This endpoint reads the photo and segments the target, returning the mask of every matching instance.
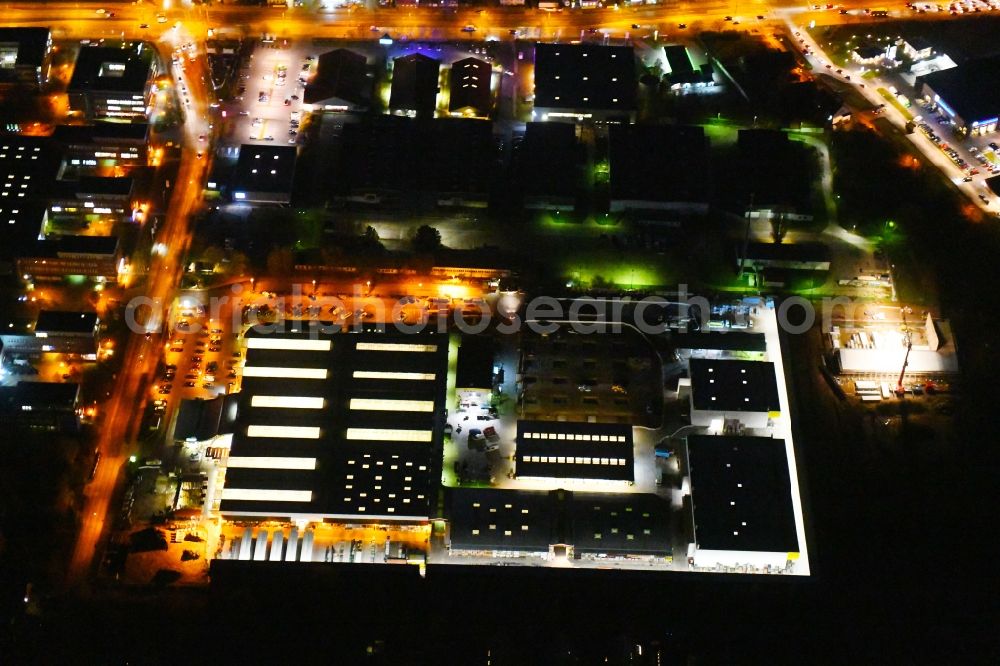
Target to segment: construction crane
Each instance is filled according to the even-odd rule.
[[[903,381],[908,362],[909,356],[912,349],[912,341],[910,333],[907,326],[905,309],[901,309],[903,322],[904,332],[906,339],[906,344],[907,348],[900,374],[898,380],[896,390],[897,395],[901,396],[905,394],[905,390],[903,385]]]

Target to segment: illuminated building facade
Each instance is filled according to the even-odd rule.
[[[636,63],[632,46],[607,46],[591,44],[558,44],[540,43],[535,45],[535,106],[533,117],[537,120],[570,120],[578,122],[634,122],[636,109]]]
[[[46,28],[22,27],[24,28],[2,27],[0,31],[0,88],[17,85],[35,88],[40,87],[47,77],[52,41],[50,29]]]
[[[292,521],[426,521],[434,512],[432,497],[440,471],[447,361],[447,336],[439,334],[404,335],[391,332],[332,333],[300,322],[286,322],[278,333],[249,332],[240,401],[218,507],[224,518],[263,517]]]
[[[90,120],[107,120],[123,122],[145,121],[148,115],[152,94],[153,82],[159,71],[159,62],[154,49],[143,42],[133,42],[122,47],[87,46],[80,49],[67,91],[71,110],[82,114]]]
[[[995,83],[1000,79],[1000,55],[971,61],[953,68],[930,73],[918,78],[916,86],[921,94],[931,100],[955,125],[958,129],[973,136],[992,133],[996,131],[1000,122],[1000,91]]]

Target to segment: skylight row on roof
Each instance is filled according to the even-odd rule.
[[[319,439],[321,432],[320,427],[303,426],[259,425],[250,425],[247,429],[247,437],[274,438],[307,439]]]
[[[436,352],[439,346],[435,344],[399,343],[370,342],[357,342],[355,349],[359,351],[374,351],[397,352]]]
[[[222,500],[237,501],[282,502],[312,502],[312,490],[306,490],[257,489],[253,488],[238,488],[224,487],[222,494]]]
[[[246,365],[243,372],[244,377],[279,378],[304,379],[326,379],[328,375],[328,370],[324,368],[306,368]]]
[[[493,531],[497,530],[497,524],[489,524],[488,527],[489,530]],[[504,536],[508,536],[508,537],[513,535],[512,530],[504,530],[503,532]],[[529,525],[523,524],[520,527],[521,532],[529,530]],[[472,535],[479,535],[481,531],[480,529],[472,529],[471,532]]]
[[[289,396],[268,395],[253,395],[251,399],[251,407],[280,408],[305,409],[322,409],[325,405],[325,399],[321,397]]]
[[[522,434],[525,439],[560,440],[583,441],[616,442],[626,442],[626,437],[622,435],[603,435],[560,433],[534,432],[526,432]]]
[[[355,370],[352,376],[356,379],[374,379],[397,380],[424,381],[433,381],[436,377],[436,373],[405,372],[375,371]]]
[[[577,464],[594,465],[617,466],[623,466],[627,464],[627,460],[623,458],[589,457],[559,456],[543,456],[527,455],[522,457],[522,462],[538,463]]]
[[[279,457],[257,456],[230,456],[227,462],[227,467],[232,468],[299,470],[316,470],[317,459],[313,457]]]
[[[317,340],[297,338],[261,337],[252,337],[247,339],[247,348],[252,349],[285,350],[302,351],[329,351],[332,345],[330,340]]]
[[[433,431],[429,430],[393,429],[370,428],[348,428],[345,435],[345,439],[350,440],[377,441],[427,442],[432,442]]]
[[[350,400],[349,406],[350,410],[369,411],[389,411],[412,412],[432,412],[434,409],[434,402],[422,400],[390,399],[376,399],[354,398]]]

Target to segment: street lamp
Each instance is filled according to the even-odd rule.
[[[254,277],[250,277],[250,284],[252,293],[255,293],[255,279]]]

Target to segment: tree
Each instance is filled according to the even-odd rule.
[[[384,247],[381,242],[378,232],[374,227],[369,225],[365,229],[361,238],[360,248],[362,252],[371,253],[377,253],[383,251]]]
[[[436,228],[428,225],[421,225],[415,232],[411,240],[412,246],[416,252],[430,254],[435,252],[440,249],[442,245],[441,234]]]
[[[276,248],[269,252],[267,258],[267,270],[270,275],[288,275],[294,270],[294,260],[293,253],[288,248]]]

